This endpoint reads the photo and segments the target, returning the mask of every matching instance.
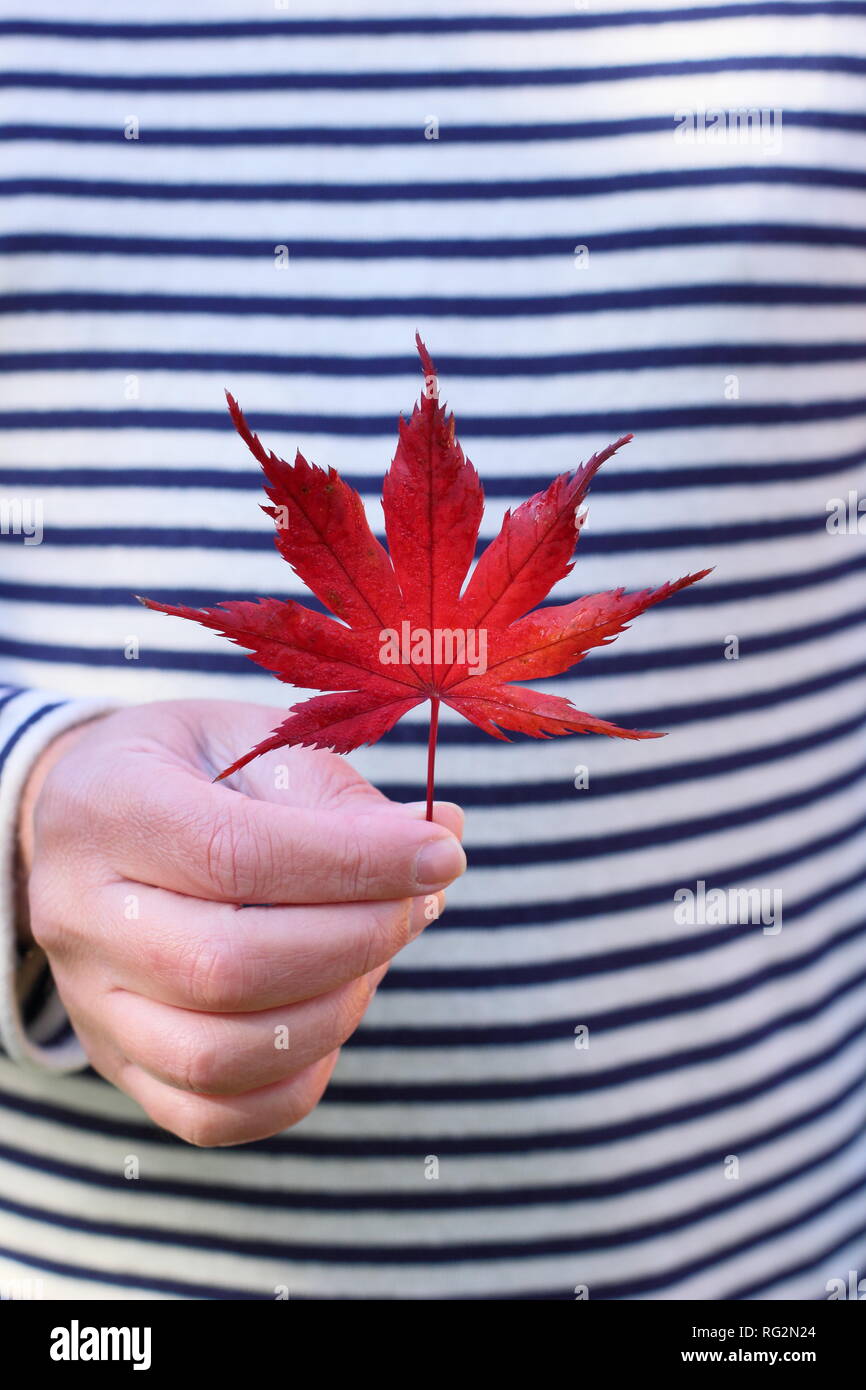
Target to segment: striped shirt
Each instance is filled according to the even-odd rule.
[[[154,0],[148,5],[6,0],[0,7],[0,158],[3,348],[0,376],[0,735],[4,945],[0,1072],[0,1291],[32,1285],[48,1297],[242,1299],[822,1299],[830,1279],[866,1271],[866,656],[866,555],[858,524],[866,439],[866,4],[835,0],[512,2],[274,4]],[[280,688],[215,634],[141,610],[131,593],[191,604],[303,590],[275,553],[257,469],[228,424],[221,390],[228,385],[271,448],[334,466],[359,488],[380,533],[379,491],[397,425],[419,391],[414,330],[425,338],[488,498],[482,540],[494,535],[504,511],[623,432],[637,436],[597,476],[576,567],[554,599],[623,585],[638,589],[714,564],[710,578],[642,617],[617,643],[543,686],[597,715],[670,735],[640,744],[585,737],[498,744],[458,719],[442,719],[437,793],[466,807],[469,871],[450,892],[446,915],[398,956],[319,1105],[297,1128],[239,1149],[197,1150],[168,1134],[88,1066],[45,969],[21,978],[14,947],[13,822],[32,760],[65,727],[119,703],[209,695],[278,704]],[[426,725],[423,707],[352,764],[396,800],[422,795]]]

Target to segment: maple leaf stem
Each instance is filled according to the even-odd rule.
[[[428,746],[427,777],[427,793],[426,820],[432,822],[433,815],[434,772],[440,701],[438,697],[431,697],[431,713]]]

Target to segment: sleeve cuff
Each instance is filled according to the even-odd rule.
[[[16,935],[17,898],[16,865],[18,816],[22,794],[34,762],[54,739],[68,729],[119,707],[119,702],[75,699],[45,691],[7,690],[0,694],[0,1047],[8,1057],[26,1067],[42,1072],[65,1073],[83,1070],[89,1062],[70,1025],[43,953],[36,947],[22,958]]]

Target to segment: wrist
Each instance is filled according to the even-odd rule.
[[[18,808],[16,867],[17,896],[16,933],[19,947],[25,951],[33,947],[34,943],[29,920],[27,887],[33,861],[35,836],[35,813],[40,794],[46,779],[53,768],[78,740],[95,720],[91,719],[64,731],[45,748],[33,764],[22,792]]]

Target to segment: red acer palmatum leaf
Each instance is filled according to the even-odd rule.
[[[360,496],[333,468],[323,470],[297,454],[293,465],[266,450],[250,429],[235,399],[226,393],[234,426],[262,467],[280,554],[337,620],[289,600],[227,601],[214,608],[196,609],[141,599],[151,609],[200,622],[247,649],[250,659],[291,685],[327,692],[292,706],[288,717],[271,735],[219,774],[223,779],[264,753],[292,744],[345,752],[378,741],[409,709],[431,701],[426,813],[432,818],[433,773],[440,704],[444,703],[490,735],[506,740],[505,730],[541,737],[592,732],[627,739],[659,738],[656,732],[628,730],[580,711],[566,699],[512,684],[518,680],[536,680],[567,671],[593,648],[610,643],[639,613],[707,575],[707,569],[654,589],[631,593],[621,589],[587,596],[562,606],[537,606],[569,571],[584,515],[580,510],[595,471],[633,436],[626,435],[507,514],[498,535],[483,552],[466,584],[476,549],[484,502],[482,484],[455,437],[454,419],[439,402],[435,367],[420,337],[415,334],[426,386],[409,419],[399,418],[399,443],[383,486],[387,552],[371,531]]]

